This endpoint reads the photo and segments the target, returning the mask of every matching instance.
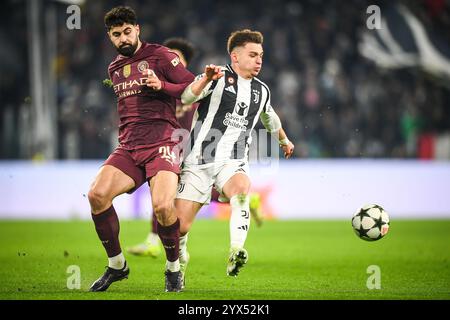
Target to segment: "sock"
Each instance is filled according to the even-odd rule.
[[[124,268],[125,266],[125,258],[122,252],[120,254],[113,257],[109,257],[108,260],[109,261],[108,266],[111,268],[119,270]]]
[[[230,248],[243,248],[246,239],[250,224],[249,196],[245,194],[239,194],[234,196],[230,200],[231,209],[230,228]]]
[[[163,226],[158,222],[157,230],[160,238],[165,250],[168,263],[177,261],[179,257],[179,249],[180,227],[180,222],[178,218],[177,218],[176,222],[169,226]],[[177,268],[179,269],[179,264]]]
[[[157,231],[157,227],[158,223],[157,218],[154,212],[152,215],[151,228],[151,232],[155,234],[159,233]]]
[[[92,214],[92,218],[94,222],[96,231],[106,251],[108,257],[112,258],[122,253],[119,240],[119,233],[120,229],[118,217],[113,206],[109,208],[101,213],[96,215]]]
[[[179,259],[176,260],[172,262],[170,261],[166,261],[166,269],[172,272],[175,272],[180,270],[180,268]]]
[[[180,257],[184,257],[186,256],[187,248],[188,233],[187,232],[184,236],[180,236],[179,241],[179,255]]]

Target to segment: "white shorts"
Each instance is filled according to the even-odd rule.
[[[219,164],[214,163],[199,165],[194,165],[184,164],[180,176],[180,181],[178,186],[177,199],[183,199],[198,202],[204,204],[210,204],[212,188],[214,186],[221,196],[220,196],[219,200],[224,202],[228,200],[223,194],[223,187],[229,179],[237,173],[241,173],[249,176],[249,166],[247,161],[243,160],[231,160]]]

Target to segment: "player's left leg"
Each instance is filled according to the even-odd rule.
[[[179,255],[180,222],[175,213],[174,202],[178,184],[178,176],[175,172],[161,170],[150,179],[150,185],[153,209],[158,221],[157,230],[166,253],[167,262],[166,263],[166,291],[181,291],[182,283],[180,268]]]
[[[227,266],[227,274],[230,276],[237,276],[238,273],[248,260],[248,254],[244,247],[250,225],[250,210],[249,206],[250,200],[248,193],[250,188],[250,181],[247,175],[243,173],[236,173],[222,186],[222,192],[226,197],[230,199],[231,212],[230,223],[230,254]]]

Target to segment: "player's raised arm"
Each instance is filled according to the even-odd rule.
[[[161,81],[152,70],[147,70],[147,86],[157,91],[161,90],[163,92],[178,99],[181,98],[181,95],[185,89],[194,79],[194,75],[183,66],[178,56],[174,53],[167,50],[160,53],[162,63],[158,70],[166,77],[167,81]]]
[[[205,66],[205,73],[197,77],[195,81],[188,86],[183,93],[181,97],[182,104],[191,104],[197,101],[202,99],[210,93],[209,88],[213,81],[220,79],[223,75],[223,73],[220,66],[212,64]]]

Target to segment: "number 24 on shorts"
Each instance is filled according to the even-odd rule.
[[[159,153],[161,158],[167,161],[172,165],[176,160],[176,156],[174,152],[170,150],[170,146],[161,146],[159,149]]]

